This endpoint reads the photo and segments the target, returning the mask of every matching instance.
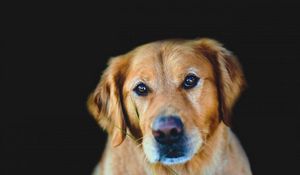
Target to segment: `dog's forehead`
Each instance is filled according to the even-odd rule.
[[[135,75],[151,76],[149,77],[165,74],[169,74],[166,76],[172,76],[180,74],[185,74],[188,72],[192,71],[202,75],[203,76],[212,76],[212,67],[209,61],[198,52],[189,44],[184,43],[168,42],[155,42],[140,47],[135,50],[133,55],[134,55],[130,66]]]

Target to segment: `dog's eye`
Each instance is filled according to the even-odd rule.
[[[144,96],[148,95],[149,89],[144,83],[140,83],[133,89],[136,94],[140,96]]]
[[[190,89],[196,86],[199,80],[200,79],[196,76],[192,74],[190,75],[188,75],[186,76],[184,81],[182,85],[184,89]]]

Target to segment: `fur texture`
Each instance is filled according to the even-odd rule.
[[[88,108],[90,112],[103,129],[107,130],[109,137],[107,146],[95,173],[109,175],[126,174],[135,175],[148,174],[213,175],[247,175],[251,174],[249,163],[245,154],[237,139],[229,128],[231,111],[235,103],[246,84],[241,67],[235,57],[219,43],[211,39],[203,39],[191,40],[171,40],[155,42],[141,46],[126,54],[110,59],[108,67],[104,72],[98,85],[93,93],[88,98]],[[187,137],[186,143],[189,153],[183,159],[167,164],[160,162],[156,145],[151,130],[151,125],[155,118],[162,115],[174,115],[175,113],[182,120]],[[186,90],[181,87],[185,77],[190,74],[194,74],[200,78],[199,83],[192,89]],[[150,91],[147,96],[138,96],[133,90],[140,81],[148,85]]]

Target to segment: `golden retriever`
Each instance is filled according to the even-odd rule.
[[[242,70],[236,58],[218,42],[207,38],[191,40],[169,40],[153,42],[138,47],[126,54],[110,59],[108,67],[104,72],[99,83],[88,99],[88,110],[104,130],[108,131],[108,142],[100,162],[95,169],[94,174],[101,175],[166,175],[170,174],[187,175],[252,175],[247,157],[238,140],[228,126],[230,122],[230,114],[233,106],[246,84]]]

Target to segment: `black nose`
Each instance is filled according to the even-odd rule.
[[[158,143],[163,144],[171,144],[179,142],[183,135],[183,124],[179,117],[173,116],[163,116],[161,117],[157,117],[153,123],[152,128],[152,132],[155,139]]]

